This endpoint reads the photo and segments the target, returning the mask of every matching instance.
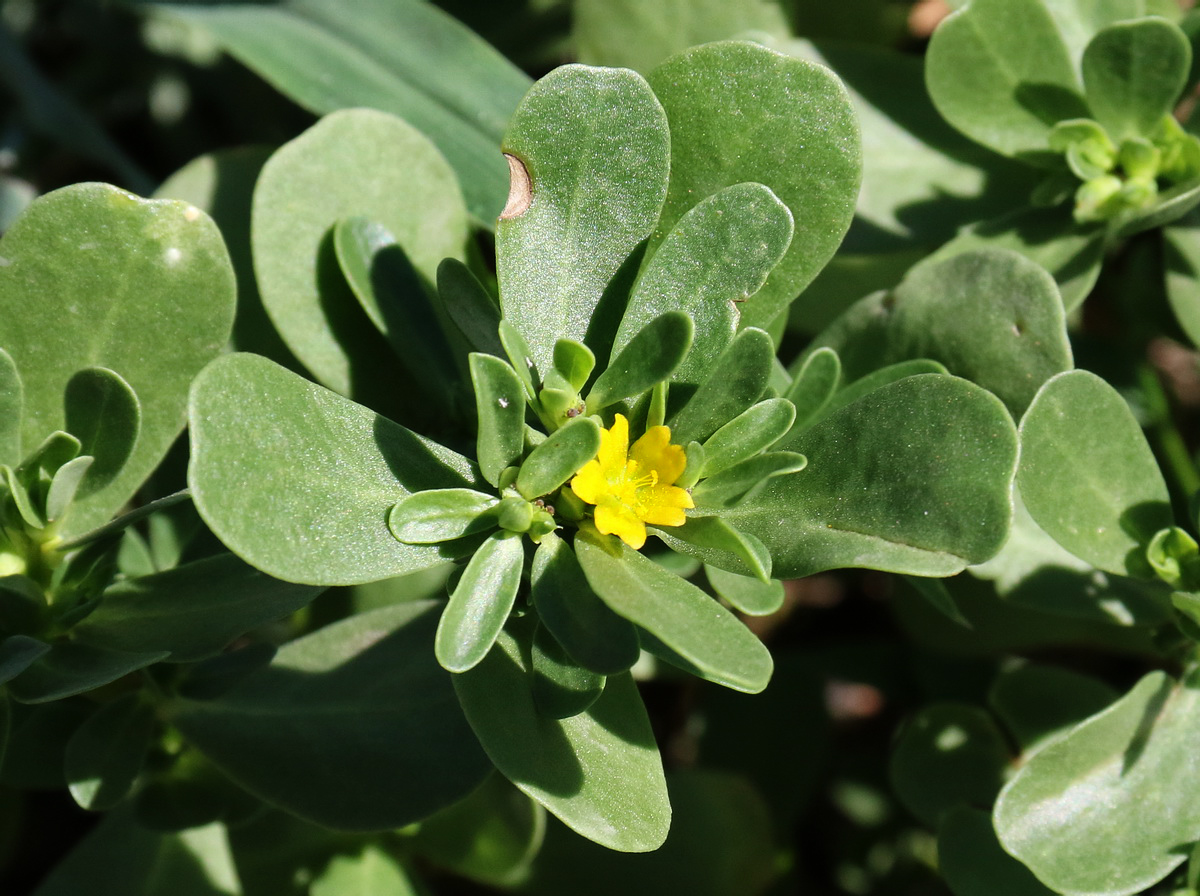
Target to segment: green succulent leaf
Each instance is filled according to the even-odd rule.
[[[756,578],[726,571],[717,567],[705,565],[705,573],[709,583],[718,596],[725,600],[740,612],[754,616],[763,616],[772,614],[782,607],[785,596],[783,583],[777,580],[771,580],[765,583]]]
[[[1120,700],[1081,723],[1033,755],[1002,790],[994,811],[995,828],[1005,849],[1031,869],[1048,886],[1057,892],[1102,894],[1113,896],[1137,893],[1158,882],[1187,858],[1178,845],[1193,842],[1200,834],[1200,811],[1175,774],[1188,763],[1197,734],[1199,692],[1195,673],[1179,685],[1158,671],[1147,674]],[[1102,851],[1094,847],[1100,841],[1107,845]]]
[[[598,699],[604,688],[606,677],[576,664],[545,627],[539,627],[535,632],[531,649],[532,693],[539,712],[552,718],[570,718],[584,711]]]
[[[21,426],[23,411],[23,386],[19,372],[10,354],[0,348],[0,464],[14,466],[21,461]]]
[[[347,347],[358,342],[383,344],[345,282],[337,264],[331,231],[339,220],[356,216],[367,218],[394,236],[417,272],[432,284],[439,263],[447,256],[461,258],[467,232],[467,214],[453,170],[425,136],[395,116],[368,109],[353,109],[330,114],[276,152],[265,164],[254,189],[251,232],[255,271],[264,306],[289,349],[324,385],[345,395],[363,391],[386,377],[387,368],[379,352],[353,352]]]
[[[1129,137],[1148,136],[1164,116],[1170,114],[1186,83],[1191,63],[1191,47],[1185,34],[1175,25],[1158,16],[1111,24],[1097,33],[1088,44],[1082,59],[1082,74],[1086,97],[1092,115],[1117,142]]]
[[[711,366],[707,379],[699,386],[680,410],[668,420],[672,433],[672,441],[681,444],[706,440],[722,426],[755,404],[767,388],[774,362],[774,343],[765,331],[752,328],[741,331]]]
[[[309,890],[310,896],[349,896],[353,894],[386,893],[390,896],[420,896],[420,892],[399,861],[381,846],[371,844],[355,855],[336,855],[319,875],[313,880]]]
[[[505,353],[498,336],[501,318],[498,304],[467,265],[457,259],[447,258],[438,265],[436,284],[439,296],[448,317],[463,335],[469,346],[480,352],[502,358]]]
[[[516,786],[581,835],[611,849],[640,853],[657,849],[666,838],[671,813],[661,761],[646,712],[632,679],[626,673],[610,677],[601,696],[583,713],[558,721],[539,712],[530,688],[530,649],[505,631],[483,662],[467,673],[454,676],[455,689],[471,725],[495,766]]]
[[[436,656],[442,667],[452,672],[464,672],[476,666],[488,653],[512,611],[521,582],[524,554],[524,539],[513,533],[498,531],[489,536],[475,552],[457,583],[441,616],[434,643]]]
[[[739,529],[759,537],[775,560],[774,576],[787,579],[843,566],[883,569],[925,576],[949,576],[996,553],[1006,538],[1012,514],[1010,491],[1016,460],[1016,433],[1004,406],[990,393],[961,379],[940,375],[906,377],[874,391],[785,439],[776,447],[805,454],[809,464],[801,473],[773,478],[755,498],[723,513],[725,518]]]
[[[1089,117],[1075,60],[1052,12],[1043,0],[975,0],[943,21],[933,35],[926,55],[926,84],[936,107],[947,120],[967,136],[1003,154],[1041,160],[1048,156],[1050,128],[1058,121]]]
[[[602,409],[619,400],[639,395],[665,380],[675,372],[688,354],[696,328],[691,318],[684,311],[667,311],[654,318],[640,328],[614,356],[605,370],[596,380],[587,396],[587,407],[592,410]]]
[[[764,544],[754,536],[736,529],[720,516],[695,516],[689,516],[683,527],[653,528],[654,534],[676,552],[699,559],[704,563],[756,578],[763,582],[769,581],[772,569],[771,556]]]
[[[220,358],[198,377],[192,390],[190,488],[200,514],[222,541],[247,562],[280,579],[317,585],[367,583],[429,567],[445,559],[437,547],[401,545],[387,528],[387,510],[414,491],[483,486],[468,460],[262,358],[242,353]]]
[[[862,170],[860,138],[851,103],[841,82],[826,68],[746,42],[725,41],[689,49],[661,63],[648,78],[667,115],[671,139],[670,189],[646,256],[652,264],[674,227],[693,207],[727,187],[743,183],[764,184],[791,210],[795,231],[783,259],[774,267],[764,285],[740,307],[740,327],[765,327],[771,324],[831,258],[851,223]]]
[[[615,612],[649,632],[695,667],[703,677],[739,691],[756,693],[767,687],[773,668],[771,655],[759,639],[731,614],[698,588],[614,538],[582,533],[576,538],[576,552],[581,566],[593,590]]]
[[[166,658],[170,654],[163,650],[132,652],[114,650],[66,641],[52,643],[51,649],[40,656],[22,672],[8,683],[9,693],[18,702],[31,704],[44,703],[83,693],[113,682],[129,674]]]
[[[170,662],[195,662],[218,654],[239,636],[302,608],[320,593],[320,588],[292,584],[267,576],[230,554],[224,553],[143,577],[122,579],[107,589],[99,606],[71,630],[76,641],[99,648],[137,653],[168,649]]]
[[[94,458],[76,495],[82,499],[104,488],[115,479],[134,451],[139,435],[141,420],[141,405],[129,384],[114,371],[98,366],[77,371],[67,382],[65,392],[65,429],[81,441],[80,453]]]
[[[229,53],[309,111],[321,115],[352,107],[371,107],[403,118],[429,137],[452,166],[463,187],[471,213],[479,222],[491,223],[504,203],[505,167],[496,150],[508,117],[530,85],[529,78],[484,40],[444,11],[430,4],[366,0],[357,4],[349,17],[338,0],[293,0],[271,5],[226,3],[212,5],[154,4],[165,13],[209,30]]]
[[[592,591],[571,547],[552,532],[544,537],[535,554],[531,572],[531,597],[541,622],[574,660],[585,668],[602,675],[614,675],[627,670],[637,661],[639,650],[636,632],[632,624],[612,611]]]
[[[557,69],[533,86],[513,115],[502,146],[515,170],[509,210],[502,215],[496,233],[497,272],[503,314],[525,337],[534,350],[534,360],[539,369],[550,369],[552,347],[559,337],[585,341],[594,310],[610,280],[637,245],[648,236],[657,221],[667,187],[670,138],[663,109],[645,81],[633,71],[572,65]]]
[[[1097,375],[1081,370],[1058,375],[1044,385],[1021,422],[1021,458],[1017,481],[1026,507],[1037,524],[1068,551],[1098,568],[1119,575],[1143,575],[1144,548],[1156,532],[1173,523],[1167,488],[1157,463],[1134,416],[1118,393]]]
[[[797,430],[807,427],[819,417],[841,384],[841,363],[836,351],[827,346],[821,346],[806,355],[784,397],[796,408],[796,417],[793,426]]]
[[[432,544],[455,539],[491,529],[496,527],[496,514],[491,512],[499,502],[495,496],[472,490],[473,489],[431,489],[411,495],[395,505],[388,513],[388,527],[397,540],[409,544]]]
[[[801,472],[807,464],[807,458],[794,452],[786,451],[775,451],[748,458],[700,482],[693,490],[696,506],[703,509],[720,508],[729,508],[749,499],[772,478]]]
[[[786,399],[774,398],[758,403],[745,411],[720,428],[704,442],[704,456],[703,476],[712,476],[750,458],[774,444],[790,430],[796,417],[796,408]]]
[[[1061,734],[1117,701],[1121,694],[1100,680],[1066,669],[1050,666],[1028,664],[1004,672],[997,678],[988,695],[989,703],[1027,757]]]
[[[0,685],[5,684],[23,672],[38,659],[50,651],[51,646],[43,641],[21,634],[15,634],[0,641]]]
[[[1001,892],[1009,896],[1053,896],[1054,892],[1039,882],[1032,872],[1001,847],[988,812],[961,804],[943,813],[937,840],[939,872],[956,896],[989,896]]]
[[[101,811],[112,807],[128,794],[143,765],[155,724],[153,707],[137,694],[129,694],[103,705],[76,730],[66,747],[64,769],[71,795],[81,807],[90,811]]]
[[[710,366],[731,341],[738,327],[740,305],[756,294],[786,252],[794,230],[791,212],[770,189],[760,184],[742,183],[727,187],[700,201],[683,215],[641,269],[617,333],[613,350],[619,353],[654,317],[675,309],[687,313],[696,325],[692,349],[673,376],[673,381],[698,386]]]
[[[553,353],[553,368],[565,379],[572,389],[578,392],[584,388],[595,367],[596,359],[592,351],[583,343],[570,339],[560,339],[555,342]]]
[[[516,480],[516,489],[530,501],[555,491],[598,453],[600,446],[600,428],[594,419],[580,417],[568,422],[535,447],[522,464]]]
[[[404,603],[352,616],[284,645],[269,666],[259,669],[213,700],[175,698],[163,707],[166,719],[178,727],[186,739],[238,784],[262,799],[314,823],[339,830],[367,831],[398,827],[416,821],[465,796],[483,780],[490,768],[464,721],[447,674],[436,664],[432,647],[439,603],[423,601]]]
[[[364,217],[350,217],[338,221],[333,227],[333,244],[339,266],[357,300],[373,324],[387,339],[397,357],[430,401],[444,404],[452,400],[458,372],[450,345],[431,295],[403,248],[385,227]]]
[[[210,219],[188,203],[165,200],[144,200],[104,184],[79,184],[38,198],[4,236],[0,254],[7,262],[0,272],[0,342],[21,372],[24,393],[21,443],[33,446],[66,424],[63,397],[70,380],[83,368],[104,367],[121,376],[141,402],[141,428],[129,458],[104,487],[86,491],[75,504],[63,534],[81,533],[107,521],[132,495],[161,460],[182,429],[186,415],[186,393],[192,377],[226,345],[234,318],[234,276],[222,238]],[[113,406],[110,424],[116,427],[121,416]]]

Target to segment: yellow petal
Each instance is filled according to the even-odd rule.
[[[636,515],[651,525],[682,526],[686,521],[685,509],[694,507],[692,496],[684,489],[673,486],[658,485],[641,489],[638,496],[639,504]]]
[[[610,493],[611,487],[598,460],[592,460],[585,464],[571,480],[570,487],[580,499],[587,503],[598,504],[602,496]]]
[[[675,482],[683,472],[686,465],[686,452],[681,446],[670,444],[670,429],[666,426],[654,426],[635,442],[629,452],[630,459],[636,462],[644,473],[657,472],[659,484],[669,485]]]
[[[594,519],[596,527],[601,533],[616,535],[632,548],[639,549],[644,545],[647,535],[645,525],[630,508],[614,500],[608,500],[597,506]]]
[[[613,424],[609,429],[601,429],[600,447],[596,458],[608,482],[620,481],[624,474],[628,456],[628,421],[623,415],[617,414]]]

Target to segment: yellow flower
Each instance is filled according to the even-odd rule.
[[[673,485],[686,467],[686,453],[682,447],[670,443],[670,429],[666,426],[653,426],[630,447],[628,440],[628,420],[618,413],[611,428],[601,431],[601,442],[597,457],[583,466],[570,482],[571,488],[580,499],[596,506],[594,517],[596,528],[602,533],[616,535],[632,548],[640,549],[646,541],[646,523],[661,526],[682,526],[686,520],[684,509],[695,507],[691,495],[684,489]]]

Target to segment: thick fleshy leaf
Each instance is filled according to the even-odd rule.
[[[132,389],[119,374],[105,368],[91,367],[79,371],[68,380],[65,391],[65,429],[81,441],[80,453],[95,458],[75,496],[83,498],[107,486],[119,473],[133,452],[139,434],[141,413],[140,404]]]
[[[653,533],[677,553],[696,558],[707,564],[757,578],[765,583],[769,579],[772,571],[772,558],[765,545],[757,537],[736,529],[720,516],[690,516],[682,527],[654,528]]]
[[[483,780],[489,766],[465,723],[446,674],[435,662],[432,644],[439,604],[424,601],[397,605],[353,616],[283,646],[270,666],[253,673],[217,699],[207,700],[174,699],[164,707],[166,716],[213,763],[251,793],[315,823],[341,830],[370,830],[399,827],[422,818],[466,795]]]
[[[584,342],[597,303],[624,260],[654,227],[667,189],[670,137],[662,108],[645,81],[633,71],[572,65],[557,69],[534,85],[513,115],[502,146],[523,180],[514,175],[510,207],[499,221],[495,238],[502,313],[529,341],[538,368],[550,369],[552,346],[561,336]]]
[[[337,0],[297,0],[279,4],[154,4],[159,10],[209,29],[226,50],[296,102],[315,113],[324,114],[351,107],[370,107],[399,115],[429,137],[453,167],[463,187],[473,216],[489,224],[504,206],[505,167],[496,150],[508,117],[530,85],[529,79],[475,33],[432,4],[370,0],[357,2],[352,17]]]
[[[691,318],[682,311],[666,311],[643,325],[614,356],[605,370],[596,380],[587,396],[588,408],[598,410],[622,399],[637,396],[671,376],[688,354],[697,328]]]
[[[64,768],[71,795],[82,808],[92,811],[109,809],[127,795],[143,765],[155,724],[153,708],[139,693],[126,695],[102,706],[78,728],[67,745]]]
[[[498,485],[500,473],[506,468],[517,463],[524,449],[524,423],[526,403],[523,385],[511,366],[499,358],[484,354],[472,353],[469,358],[470,372],[475,392],[478,426],[477,449],[478,462],[483,475],[491,485]]]
[[[680,444],[706,440],[718,429],[756,403],[766,390],[774,364],[774,343],[765,331],[753,328],[741,331],[709,369],[708,376],[680,410],[668,420],[674,442]]]
[[[693,48],[665,61],[648,78],[669,118],[671,138],[670,188],[647,254],[652,261],[671,231],[690,209],[727,186],[748,182],[764,184],[791,210],[795,228],[789,249],[758,292],[740,305],[740,326],[766,327],[773,322],[834,254],[851,222],[862,169],[859,132],[845,88],[828,69],[745,42],[721,42]]]
[[[627,673],[610,677],[600,698],[581,714],[559,721],[539,713],[529,685],[530,651],[506,631],[483,662],[467,673],[453,676],[455,689],[467,718],[491,760],[510,781],[578,833],[608,848],[629,852],[645,852],[658,848],[666,838],[671,812],[659,753],[639,694]]]
[[[989,703],[1026,755],[1034,753],[1057,735],[1106,708],[1121,696],[1101,680],[1062,668],[1030,664],[1001,673],[989,693]]]
[[[439,265],[437,273],[437,289],[443,306],[449,318],[463,335],[470,346],[476,350],[501,358],[505,354],[497,333],[501,318],[497,302],[467,266],[457,259],[447,258]]]
[[[86,476],[94,464],[94,459],[90,456],[81,456],[64,463],[56,472],[46,493],[45,502],[45,517],[48,522],[61,521],[80,490]]]
[[[129,811],[118,810],[108,814],[46,877],[32,896],[76,896],[85,892],[93,896],[240,896],[242,890],[223,826],[215,823],[175,833],[157,833],[139,825]]]
[[[51,649],[41,656],[7,685],[12,697],[22,703],[43,703],[83,693],[110,683],[167,657],[169,652],[160,649],[148,651],[132,652],[112,650],[66,641],[53,643]]]
[[[714,475],[747,459],[770,447],[790,430],[796,417],[796,407],[788,400],[777,398],[758,403],[745,411],[720,428],[703,443],[704,457],[703,476]]]
[[[387,851],[378,845],[371,844],[355,855],[337,855],[313,881],[309,889],[310,896],[363,896],[386,893],[390,896],[420,896],[420,892],[398,861]]]
[[[1121,896],[1137,893],[1158,882],[1188,857],[1179,847],[1200,837],[1200,807],[1180,777],[1181,769],[1189,769],[1200,728],[1200,683],[1194,675],[1179,685],[1158,671],[1147,674],[1126,696],[1034,754],[1003,789],[994,810],[994,824],[1004,848],[1030,868],[1047,885],[1057,892]]]
[[[1042,158],[1049,154],[1048,135],[1055,122],[1088,116],[1075,60],[1044,0],[975,0],[943,21],[932,36],[926,58],[926,84],[936,107],[949,122],[972,139],[1006,155]]]
[[[321,592],[319,588],[288,583],[267,576],[230,554],[221,554],[144,577],[123,579],[106,590],[100,605],[71,631],[79,642],[101,648],[131,652],[170,651],[169,662],[195,662],[219,653],[241,634],[285,616],[305,606]]]
[[[577,664],[544,626],[535,631],[531,652],[532,691],[535,703],[542,714],[559,719],[572,717],[586,710],[603,693],[606,677]]]
[[[961,805],[944,813],[939,827],[937,844],[939,873],[956,896],[994,896],[1000,892],[1008,896],[1054,896],[1054,892],[1040,883],[1030,870],[1006,852],[999,843],[988,812]]]
[[[925,375],[906,378],[874,391],[786,439],[777,447],[804,453],[809,465],[799,474],[775,478],[753,499],[725,513],[731,524],[762,539],[775,561],[774,576],[788,579],[842,566],[872,568],[930,576],[948,576],[995,554],[1005,540],[1011,516],[1010,490],[1016,459],[1016,432],[1004,407],[992,394],[963,380],[941,375]]]
[[[909,359],[928,358],[943,363],[950,373],[977,382],[1002,399],[1016,417],[1024,411],[1043,381],[1072,367],[1072,355],[1066,334],[1063,305],[1053,279],[1042,268],[1017,253],[998,249],[979,249],[915,267],[895,290],[867,297],[850,309],[815,341],[836,349],[847,378],[853,380],[881,367]]]
[[[520,535],[499,530],[489,536],[475,552],[458,581],[441,616],[434,642],[436,656],[442,667],[452,672],[465,672],[478,664],[492,647],[514,605],[520,584],[524,555],[524,538]]]
[[[1167,297],[1176,320],[1193,345],[1200,345],[1200,223],[1194,215],[1163,231],[1164,247],[1164,267]]]
[[[541,622],[579,665],[604,675],[611,675],[626,671],[637,661],[639,650],[636,632],[631,623],[614,613],[592,591],[571,547],[554,533],[544,537],[535,554],[531,572],[531,597]]]
[[[828,347],[820,347],[806,355],[801,367],[796,371],[793,382],[784,396],[796,409],[796,419],[793,425],[796,429],[802,429],[818,418],[841,384],[841,364],[836,352]]]
[[[634,0],[580,0],[573,7],[572,30],[580,60],[591,64],[626,67],[645,73],[673,54],[703,43],[738,37],[750,32],[783,36],[789,33],[788,17],[777,4],[760,0],[663,0],[650,4]]]
[[[783,604],[785,596],[783,583],[777,580],[771,580],[765,583],[755,578],[734,573],[706,564],[705,571],[709,583],[718,596],[729,602],[737,610],[748,615],[761,616],[776,612]]]
[[[673,382],[697,385],[706,377],[709,368],[732,339],[739,323],[741,304],[757,293],[786,252],[794,230],[791,212],[770,189],[760,184],[742,183],[727,187],[699,202],[684,214],[644,266],[635,285],[616,336],[614,350],[620,352],[654,317],[675,309],[689,314],[695,325],[695,336],[690,353],[673,376]]]
[[[363,217],[350,217],[337,222],[333,229],[333,241],[338,263],[348,284],[371,321],[387,339],[397,357],[422,390],[429,402],[448,403],[453,395],[458,373],[451,348],[430,294],[431,287],[426,287],[403,248],[389,231],[380,224]]]
[[[1068,312],[1079,306],[1089,294],[1099,276],[1106,242],[1106,229],[1099,226],[1081,226],[1073,222],[1069,205],[1063,205],[1052,208],[1022,208],[998,218],[969,225],[930,257],[930,262],[947,258],[965,251],[990,248],[1015,251],[1041,266],[1055,278],[1065,308]]]
[[[17,634],[6,637],[0,644],[0,685],[4,684],[23,672],[37,660],[52,648],[45,642],[26,635]]]
[[[468,460],[262,358],[241,353],[220,358],[196,379],[191,400],[191,462],[189,480],[194,500],[205,522],[237,555],[269,574],[286,580],[321,585],[369,582],[433,566],[444,558],[437,547],[402,545],[387,528],[387,510],[411,493],[430,488],[482,487]]]
[[[0,349],[0,463],[10,466],[16,466],[22,460],[21,449],[21,427],[23,403],[23,387],[20,375],[11,356],[7,351]]]
[[[210,219],[187,203],[164,200],[147,201],[103,184],[81,184],[55,191],[36,200],[4,236],[0,253],[7,263],[0,272],[0,345],[12,356],[25,385],[22,442],[27,451],[64,425],[64,394],[68,381],[82,368],[97,366],[115,371],[136,392],[141,404],[141,427],[136,446],[123,467],[107,486],[77,502],[66,525],[68,535],[86,531],[108,520],[157,465],[184,426],[187,387],[199,370],[223,348],[229,336],[234,311],[234,277],[222,238]]]
[[[752,457],[701,481],[693,490],[696,506],[701,509],[728,508],[748,500],[772,478],[797,473],[803,470],[807,464],[807,458],[794,452],[786,451],[774,451]]]
[[[541,806],[516,789],[500,774],[492,774],[481,787],[464,800],[423,821],[413,840],[416,851],[440,867],[448,868],[457,874],[492,886],[511,886],[525,880],[542,844],[546,826],[546,812]]]
[[[522,464],[516,480],[516,489],[527,499],[531,501],[552,492],[564,483],[589,461],[595,457],[600,447],[600,428],[594,419],[581,417],[570,421],[536,446]]]
[[[1003,781],[1003,773],[1010,757],[1004,738],[988,713],[971,705],[946,703],[928,706],[907,722],[894,747],[890,762],[890,775],[893,787],[902,802],[920,820],[935,827],[944,813],[961,805],[990,806]]]
[[[756,636],[716,601],[696,587],[614,538],[583,533],[576,539],[576,554],[593,591],[615,612],[654,635],[669,648],[694,666],[703,677],[739,691],[756,693],[764,689],[769,681],[773,667],[770,653]]]
[[[494,496],[469,489],[435,489],[422,491],[412,495],[395,505],[388,514],[388,527],[398,540],[407,544],[432,544],[455,539],[494,528],[497,524],[494,514],[489,513],[500,500]]]
[[[252,219],[254,265],[263,304],[287,346],[321,382],[344,395],[372,387],[369,377],[387,369],[379,356],[366,360],[348,347],[369,334],[382,343],[347,286],[335,258],[330,231],[339,220],[355,216],[369,218],[395,237],[418,273],[433,283],[439,262],[447,256],[461,257],[467,231],[467,217],[454,172],[428,139],[409,124],[389,114],[367,109],[354,109],[331,114],[276,152],[264,166],[254,192]]]
[[[1082,66],[1083,83],[1091,116],[1103,126],[1113,140],[1118,142],[1127,137],[1148,136],[1164,117],[1170,113],[1184,87],[1191,64],[1191,48],[1187,38],[1179,28],[1162,18],[1149,17],[1110,25],[1094,36],[1083,53]]]
[[[1122,575],[1144,575],[1141,552],[1157,530],[1170,526],[1173,520],[1166,483],[1139,425],[1122,397],[1099,376],[1079,369],[1059,375],[1045,384],[1021,421],[1021,457],[1018,480],[1025,506],[1037,524],[1068,551],[1102,570]]]
[[[553,353],[553,367],[577,392],[583,389],[595,368],[596,358],[593,352],[583,343],[569,339],[560,339],[555,342]]]

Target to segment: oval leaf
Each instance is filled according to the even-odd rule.
[[[691,347],[695,327],[691,318],[682,311],[667,311],[644,325],[614,357],[606,369],[597,379],[587,397],[588,409],[596,411],[622,399],[638,395],[670,377],[687,355]]]
[[[459,538],[496,527],[495,515],[487,513],[499,502],[496,497],[469,489],[434,489],[414,494],[395,505],[388,514],[388,526],[397,540],[409,544],[431,544]]]
[[[494,533],[477,549],[462,574],[442,614],[435,637],[435,653],[442,667],[452,672],[464,672],[478,664],[489,651],[512,610],[520,584],[524,557],[524,542],[522,536],[503,531]]]
[[[142,767],[156,722],[152,706],[143,700],[139,694],[129,694],[104,705],[78,728],[67,745],[64,766],[65,775],[72,796],[83,809],[99,811],[112,807],[128,793]]]

